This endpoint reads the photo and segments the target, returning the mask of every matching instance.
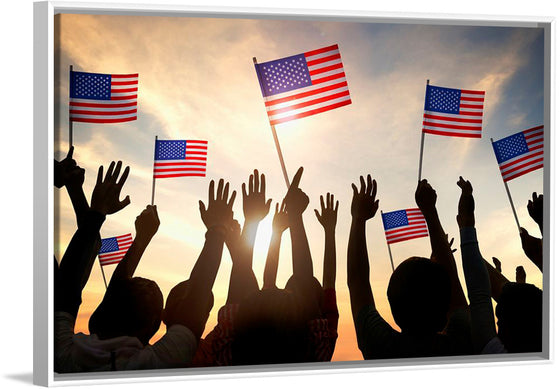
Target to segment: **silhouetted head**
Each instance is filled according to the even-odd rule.
[[[447,322],[447,314],[449,309],[451,292],[451,283],[444,267],[426,258],[418,257],[411,257],[403,262],[396,268],[391,277],[388,285],[387,294],[394,320],[404,333],[423,335],[428,334],[434,334],[443,330]]]
[[[498,330],[498,335],[508,352],[538,352],[542,351],[542,291],[532,284],[510,282],[504,285],[502,292],[497,302],[496,311]]]
[[[135,336],[146,346],[150,339],[156,332],[160,326],[163,307],[163,296],[159,287],[154,281],[139,277],[129,279],[115,280],[111,282],[101,303],[91,317],[89,321],[89,330],[91,334],[97,334],[100,339],[108,339],[120,336]]]
[[[299,300],[303,306],[306,320],[311,320],[320,317],[323,309],[324,301],[324,293],[323,288],[319,281],[314,277],[300,277],[292,275],[288,280],[284,289],[297,295]]]
[[[232,365],[288,363],[302,362],[306,361],[307,351],[307,322],[304,318],[302,306],[298,301],[297,294],[283,289],[266,289],[255,293],[249,296],[240,304],[238,313],[234,320],[234,328],[235,334],[232,346]]]
[[[162,320],[168,327],[176,323],[183,323],[182,317],[190,313],[185,311],[185,302],[193,298],[200,298],[191,296],[191,286],[190,279],[179,283],[171,289],[167,298],[165,308],[163,312]],[[206,306],[206,320],[203,321],[205,324],[214,303],[214,297],[211,291]],[[189,328],[198,335],[198,332],[203,333],[204,328],[197,329],[193,328]]]

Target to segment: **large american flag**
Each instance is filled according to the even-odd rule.
[[[426,133],[438,135],[474,138],[481,138],[482,134],[482,126],[483,108],[485,92],[481,91],[454,89],[435,86],[427,85],[426,90],[422,131]]]
[[[382,214],[383,223],[386,237],[388,244],[395,243],[407,240],[429,236],[426,223],[422,213],[419,208],[414,208],[395,211]]]
[[[544,132],[542,125],[519,132],[492,143],[493,147],[500,169],[501,174],[505,182],[525,174],[543,167],[543,150]]]
[[[274,125],[309,116],[351,104],[350,96],[338,45],[333,45],[315,50],[255,65],[270,124]]]
[[[100,263],[103,266],[113,264],[120,262],[125,255],[129,248],[132,244],[133,239],[130,233],[129,234],[103,239],[101,241],[102,244],[98,254]]]
[[[203,140],[156,140],[154,163],[154,178],[163,178],[189,176],[196,176],[205,177],[206,173],[207,150],[208,142]]]
[[[102,74],[70,71],[70,106],[69,115],[71,121],[95,123],[116,123],[137,120],[137,106],[138,74]]]

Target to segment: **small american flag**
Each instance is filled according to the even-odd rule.
[[[411,239],[429,236],[426,223],[422,213],[418,208],[400,210],[382,214],[383,223],[386,237],[388,244],[395,243]]]
[[[274,125],[309,116],[351,104],[350,96],[338,45],[334,45],[307,52],[255,65],[270,124]]]
[[[426,90],[422,132],[437,135],[476,138],[481,138],[482,134],[482,125],[483,107],[485,92],[481,91],[454,89],[435,86],[427,85]]]
[[[71,71],[70,76],[70,120],[77,122],[100,123],[116,123],[137,120],[137,106],[138,74],[108,74],[90,73]]]
[[[503,179],[505,182],[525,174],[543,167],[543,147],[544,133],[543,126],[541,125],[517,133],[492,143],[493,147],[500,169]]]
[[[206,177],[206,167],[208,142],[201,140],[156,140],[154,163],[154,178],[167,178],[172,177],[195,176]]]
[[[125,255],[127,251],[132,244],[133,239],[131,233],[128,234],[110,238],[102,239],[101,242],[102,244],[98,254],[100,263],[103,266],[120,262]]]

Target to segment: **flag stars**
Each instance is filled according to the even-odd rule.
[[[510,159],[529,152],[529,149],[524,136],[523,133],[518,133],[498,141],[494,143],[498,158],[498,162],[501,163]]]

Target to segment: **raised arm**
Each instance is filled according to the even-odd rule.
[[[279,203],[276,204],[275,212],[272,223],[272,234],[264,270],[263,281],[263,289],[276,288],[276,280],[279,261],[279,256],[282,233],[288,228],[289,222],[285,202],[283,202],[279,210]]]
[[[520,236],[523,250],[526,255],[542,272],[543,268],[543,256],[542,239],[537,238],[532,236],[528,233],[526,229],[522,228],[520,230]]]
[[[335,289],[336,273],[336,255],[335,232],[336,227],[339,202],[334,203],[334,195],[327,193],[326,198],[326,207],[323,196],[320,197],[321,209],[321,213],[315,208],[315,214],[320,224],[323,226],[325,234],[324,259],[323,272],[323,289]]]
[[[476,234],[474,210],[475,206],[471,183],[460,178],[457,184],[462,191],[458,207],[457,223],[460,229],[461,241],[461,249],[463,269],[470,303],[470,310],[472,323],[471,328],[471,333],[474,349],[476,352],[480,353],[490,340],[497,336],[494,321],[494,314],[491,299],[491,291],[490,280],[486,268],[485,263],[479,250]]]
[[[208,208],[202,201],[198,202],[202,220],[207,228],[205,244],[200,255],[191,272],[189,280],[181,283],[172,289],[167,300],[163,318],[165,324],[169,327],[175,324],[181,324],[190,329],[198,339],[202,335],[212,304],[212,289],[220,263],[228,226],[232,226],[233,214],[232,209],[236,194],[235,190],[228,200],[229,182],[225,184],[221,178],[214,196],[214,181],[212,180],[209,186]]]
[[[379,207],[379,200],[376,200],[377,184],[368,174],[367,179],[367,185],[362,175],[360,178],[360,190],[352,183],[353,197],[351,208],[352,219],[347,254],[347,282],[350,294],[350,300],[354,321],[356,321],[358,314],[362,308],[368,305],[375,305],[370,282],[370,270],[366,238],[366,221],[374,217]]]
[[[129,204],[130,200],[128,196],[123,200],[119,200],[121,190],[128,175],[129,168],[127,167],[119,181],[119,178],[122,163],[119,161],[116,165],[112,162],[103,180],[103,167],[99,167],[97,182],[92,195],[91,204],[91,209],[85,213],[83,221],[71,241],[62,259],[59,270],[59,280],[55,294],[55,311],[66,311],[75,317],[81,303],[81,296],[82,290],[89,277],[96,251],[99,247],[99,231],[107,215],[117,212]]]
[[[452,289],[451,293],[450,313],[456,309],[467,308],[467,302],[458,277],[457,268],[446,234],[443,229],[436,209],[437,194],[425,179],[418,183],[415,195],[416,202],[423,214],[428,227],[432,252],[435,262],[439,263],[445,267],[451,282]]]
[[[309,197],[298,187],[303,173],[303,167],[300,167],[296,173],[289,188],[285,199],[288,216],[289,226],[292,245],[293,276],[299,279],[307,279],[313,277],[313,266],[311,254],[303,222],[303,214],[309,203]]]
[[[159,218],[157,212],[157,206],[153,205],[148,205],[136,219],[135,223],[136,235],[132,244],[121,261],[119,263],[114,271],[110,281],[132,278],[136,269],[145,250],[158,229],[160,224]]]

